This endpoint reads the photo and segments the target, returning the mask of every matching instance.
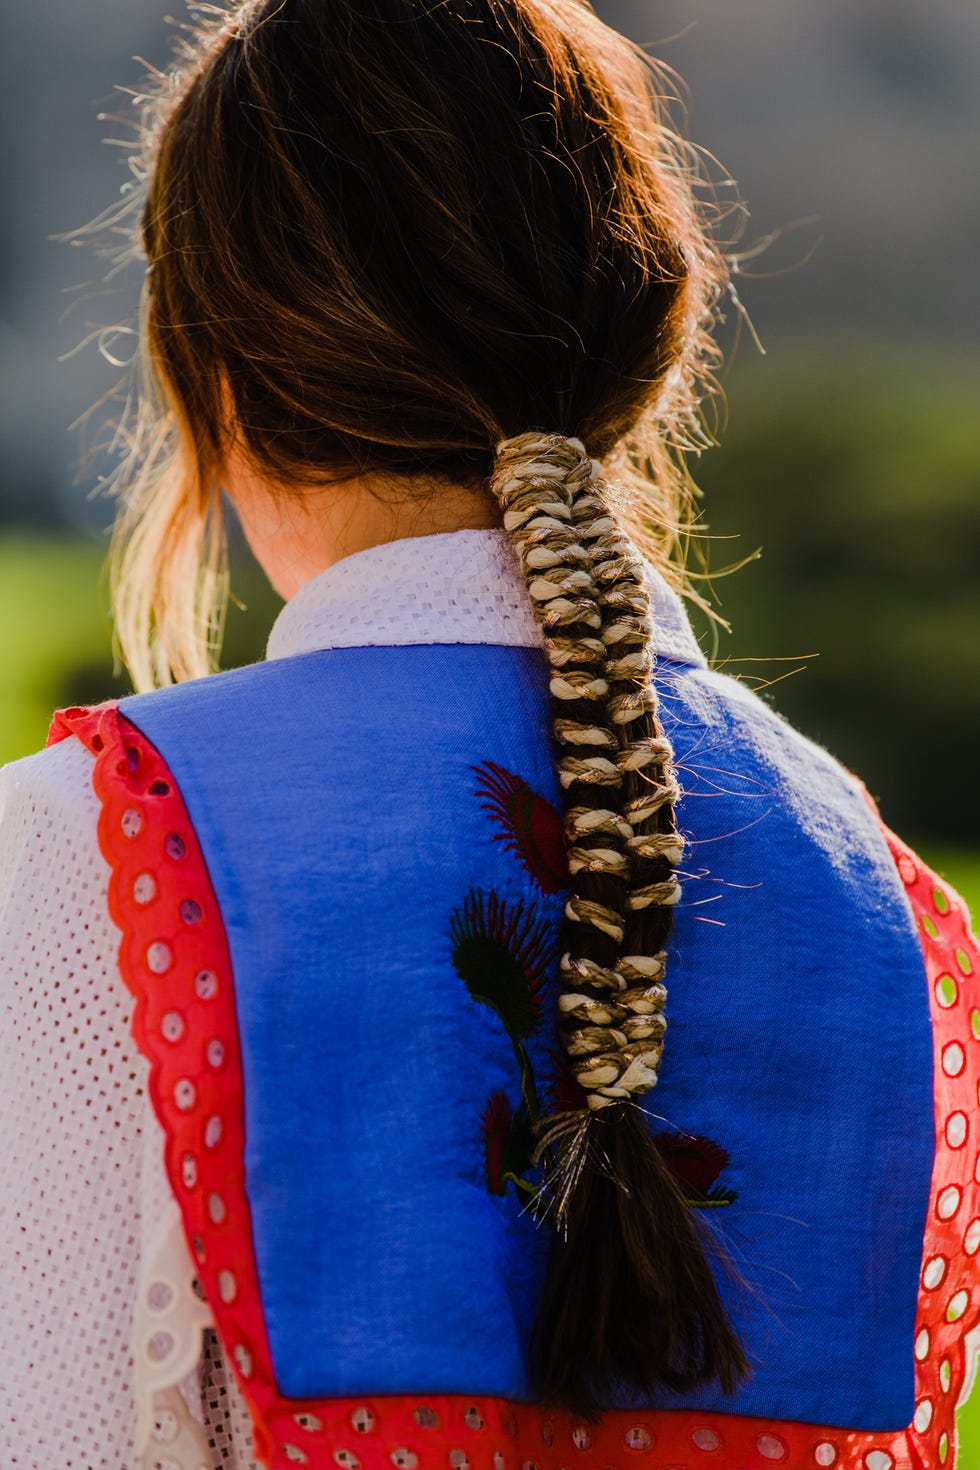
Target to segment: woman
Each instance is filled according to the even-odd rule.
[[[3,1461],[45,1470],[72,1465],[539,1466],[936,1466],[955,1457],[953,1408],[968,1376],[967,1336],[978,1319],[977,1045],[969,998],[978,958],[962,901],[882,826],[862,784],[735,682],[709,670],[669,581],[690,498],[682,453],[695,445],[726,261],[697,208],[690,160],[656,108],[649,62],[578,0],[263,0],[208,19],[154,105],[146,136],[142,416],[123,472],[113,580],[118,634],[138,695],[54,716],[48,750],[5,769],[1,818],[7,1068],[20,1097],[5,1129]],[[222,610],[221,487],[285,605],[262,663],[209,677]]]

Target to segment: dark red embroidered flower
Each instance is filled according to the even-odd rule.
[[[516,855],[521,864],[544,892],[553,893],[570,885],[563,832],[563,820],[559,812],[545,799],[533,791],[523,778],[491,761],[470,768],[479,776],[476,793],[486,798],[481,804],[501,828],[494,837]]]
[[[533,1194],[535,1186],[522,1177],[531,1169],[532,1134],[526,1104],[522,1103],[515,1114],[507,1097],[503,1092],[496,1092],[489,1099],[481,1119],[487,1189],[490,1193],[501,1195],[505,1193],[507,1183],[512,1181],[519,1194]]]
[[[729,1155],[726,1150],[709,1138],[678,1132],[666,1132],[655,1136],[653,1142],[671,1173],[681,1185],[692,1204],[728,1204],[736,1197],[734,1191],[713,1187],[719,1175],[729,1162]]]

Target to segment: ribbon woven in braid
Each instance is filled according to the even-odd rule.
[[[672,768],[673,750],[659,728],[653,673],[651,603],[640,554],[607,508],[602,468],[578,439],[530,433],[499,443],[492,486],[520,557],[552,669],[550,691],[562,708],[554,722],[560,782],[570,796],[564,832],[574,891],[567,904],[560,1007],[564,1045],[583,1096],[583,1106],[538,1122],[536,1162],[559,1144],[559,1160],[547,1163],[557,1224],[561,1222],[582,1161],[583,1130],[590,1113],[640,1097],[656,1085],[665,1029],[664,948],[680,887],[672,870],[682,860],[684,845],[672,813],[680,792]],[[655,945],[637,945],[640,928]]]

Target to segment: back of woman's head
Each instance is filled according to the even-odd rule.
[[[541,615],[551,662],[572,878],[563,956],[565,1041],[584,1100],[574,1118],[540,1132],[540,1157],[561,1199],[554,1263],[534,1339],[535,1378],[542,1396],[588,1411],[617,1385],[684,1390],[715,1378],[730,1392],[746,1365],[724,1316],[691,1212],[638,1122],[633,1100],[654,1084],[663,1035],[663,963],[682,845],[672,813],[677,791],[650,681],[650,627],[640,562],[620,523],[649,521],[662,564],[685,515],[684,445],[697,440],[699,389],[708,379],[710,329],[726,266],[695,201],[692,158],[661,115],[651,61],[578,0],[262,0],[216,18],[194,35],[147,132],[142,237],[150,267],[143,316],[145,387],[116,537],[116,621],[129,666],[141,685],[206,672],[222,573],[218,486],[233,449],[276,493],[292,497],[343,474],[429,478],[494,489]],[[646,504],[607,484],[599,460],[626,480],[640,466]]]
[[[683,474],[666,450],[696,430],[697,391],[712,349],[706,329],[724,276],[724,260],[705,232],[687,175],[692,160],[658,115],[650,60],[577,0],[269,0],[237,9],[198,33],[148,120],[143,241],[150,265],[145,306],[146,365],[160,395],[156,406],[147,390],[133,461],[120,475],[129,508],[118,543],[130,553],[117,578],[118,627],[124,653],[139,686],[208,671],[206,633],[217,555],[212,545],[193,618],[179,614],[158,545],[169,542],[186,588],[205,507],[217,512],[214,485],[233,433],[263,479],[295,489],[343,469],[433,475],[469,484],[486,483],[497,441],[535,427],[578,436],[600,460],[635,435],[657,472],[647,486],[663,536],[681,519]]]

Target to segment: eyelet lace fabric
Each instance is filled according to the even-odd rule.
[[[202,1352],[202,1334],[211,1323],[211,1314],[200,1294],[195,1269],[187,1251],[181,1214],[171,1195],[156,1212],[144,1214],[141,1222],[152,1243],[143,1260],[134,1313],[132,1337],[138,1461],[141,1470],[156,1470],[162,1459],[171,1461],[180,1470],[211,1470],[210,1452],[204,1427],[198,1371]]]
[[[37,1470],[89,1470],[95,1445],[112,1465],[135,1464],[135,1429],[129,1361],[131,1317],[139,1273],[139,1189],[145,1068],[128,1030],[130,1004],[114,966],[118,936],[105,908],[108,867],[93,841],[99,805],[91,784],[92,757],[73,741],[5,767],[0,775],[0,1097],[0,1259],[3,1263],[3,1326],[0,1335],[0,1465]]]
[[[193,1291],[180,1218],[164,1168],[162,1135],[147,1093],[147,1065],[131,1037],[132,1000],[121,982],[116,959],[120,935],[105,906],[110,870],[95,841],[101,803],[92,786],[93,756],[78,740],[67,740],[0,769],[0,1259],[3,1263],[3,1330],[0,1334],[0,1465],[11,1470],[195,1470],[226,1466],[255,1470],[248,1409],[227,1374],[208,1310]],[[166,1322],[181,1346],[165,1369],[141,1375],[136,1353],[140,1301],[161,1277],[173,1291]],[[136,1447],[143,1422],[150,1430],[144,1455]]]
[[[59,711],[52,723],[51,742],[76,734],[96,758],[91,781],[100,800],[97,841],[110,866],[107,907],[119,931],[119,974],[135,1001],[130,1026],[149,1068],[147,1090],[158,1126],[146,1129],[147,1178],[160,1193],[150,1204],[133,1328],[139,1470],[207,1470],[209,1447],[197,1420],[204,1417],[199,1383],[173,1392],[199,1366],[203,1330],[213,1321],[207,1302],[221,1303],[223,1326],[235,1339],[235,1358],[242,1384],[251,1376],[250,1351],[241,1343],[258,1341],[263,1331],[241,1160],[244,1147],[243,1094],[227,942],[200,850],[173,778],[155,750],[109,703],[94,709]]]

